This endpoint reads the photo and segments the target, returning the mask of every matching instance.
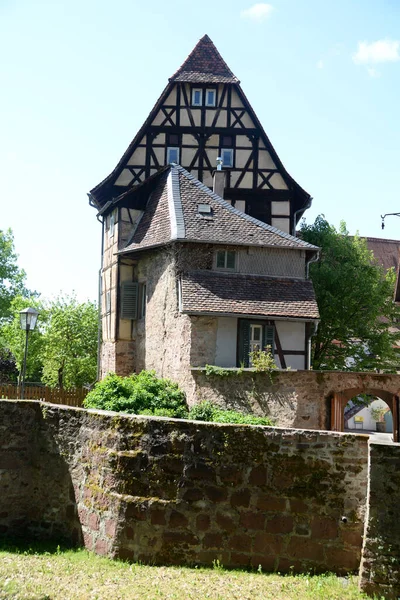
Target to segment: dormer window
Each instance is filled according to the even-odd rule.
[[[195,106],[202,106],[203,90],[200,88],[193,88],[192,91],[192,105]]]
[[[216,268],[223,270],[236,271],[236,252],[228,250],[220,250],[216,252]]]
[[[198,211],[198,212],[200,215],[211,216],[212,214],[212,209],[210,205],[208,204],[202,203],[197,205]]]
[[[179,164],[179,147],[174,147],[170,146],[172,147],[167,147],[167,164],[174,163]]]
[[[216,90],[214,89],[206,89],[206,94],[205,105],[208,106],[215,106],[216,104]]]

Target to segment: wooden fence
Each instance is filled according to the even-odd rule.
[[[24,397],[27,400],[39,400],[55,404],[80,407],[83,405],[83,401],[90,390],[79,388],[67,390],[58,388],[53,388],[42,386],[32,386],[28,385],[25,386]],[[0,399],[16,399],[20,398],[20,387],[16,385],[6,384],[0,384]]]

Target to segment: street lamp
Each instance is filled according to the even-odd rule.
[[[25,383],[26,365],[28,345],[28,339],[29,331],[31,331],[35,328],[39,312],[34,309],[29,307],[20,311],[20,321],[21,329],[26,331],[25,346],[23,365],[21,380],[21,387],[20,398],[24,400]]]

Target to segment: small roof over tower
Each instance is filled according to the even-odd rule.
[[[232,72],[221,56],[216,47],[208,35],[204,35],[197,44],[186,60],[169,81],[175,81],[197,83],[240,83],[236,76]]]

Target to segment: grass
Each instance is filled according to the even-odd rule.
[[[161,567],[132,564],[105,559],[83,550],[62,550],[58,547],[44,546],[15,546],[3,544],[0,548],[0,600],[157,600],[161,599],[192,600],[237,600],[293,600],[355,600],[367,597],[358,592],[356,577],[340,578],[333,575],[315,576],[306,575],[296,576],[284,576],[277,574],[265,574],[260,572],[228,571],[216,562],[213,569],[174,567]]]

